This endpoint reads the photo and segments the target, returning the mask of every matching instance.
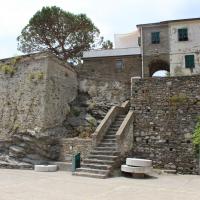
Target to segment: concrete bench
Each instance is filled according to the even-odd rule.
[[[152,167],[152,160],[141,159],[135,158],[127,158],[126,160],[126,164],[121,166],[121,171],[124,172],[135,174],[144,174],[142,175],[146,174],[151,173],[153,168]]]
[[[57,171],[57,165],[35,165],[34,167],[34,171],[39,172],[53,172]]]

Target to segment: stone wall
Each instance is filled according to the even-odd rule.
[[[119,81],[115,80],[102,80],[104,79],[98,80],[100,79],[86,78],[88,79],[79,80],[79,90],[82,92],[87,93],[89,94],[91,103],[92,103],[104,106],[120,105],[122,102],[130,98],[130,81],[124,82]]]
[[[29,129],[39,129],[44,130],[61,126],[69,110],[68,103],[72,101],[76,97],[77,91],[77,82],[76,73],[69,67],[65,65],[49,54],[34,54],[32,55],[19,57],[13,67],[12,64],[13,59],[1,60],[0,75],[0,138],[6,138],[16,132],[25,132]],[[10,68],[14,68],[14,73],[5,70]]]
[[[62,161],[66,161],[71,159],[71,156],[77,153],[81,153],[81,157],[82,159],[86,158],[86,157],[91,150],[92,146],[92,140],[90,139],[83,139],[79,138],[75,137],[77,138],[73,138],[61,139],[59,140],[60,154],[59,160]]]
[[[79,75],[81,79],[88,78],[93,78],[106,80],[125,81],[123,82],[129,81],[131,77],[136,76],[141,76],[141,56],[139,55],[133,55],[129,56],[114,56],[106,57],[88,58],[84,58],[83,62],[83,66],[81,67],[79,71]],[[116,65],[116,61],[117,61],[120,60],[123,62],[123,68],[121,71],[117,69]]]
[[[89,58],[85,58],[83,64],[78,71],[79,77],[79,85],[80,91],[88,93],[93,101],[101,104],[108,105],[113,105],[120,104],[124,101],[130,98],[130,80],[132,76],[141,76],[141,55],[135,55],[133,56],[117,56],[111,57]],[[122,70],[117,70],[116,65],[116,60],[121,60],[124,65]]]
[[[134,157],[138,157],[152,159],[155,167],[169,169],[175,169],[181,173],[192,173],[194,174],[198,172],[198,164],[194,147],[192,143],[192,135],[197,119],[200,114],[200,83],[199,85],[200,76],[190,76],[186,77],[156,78],[132,79],[132,89],[131,108],[134,112],[135,117],[134,122],[134,128],[133,132],[134,136],[134,147],[132,153]]]

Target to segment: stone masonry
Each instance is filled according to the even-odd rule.
[[[42,130],[42,131],[62,126],[62,122],[64,121],[69,110],[69,103],[74,100],[77,94],[77,80],[75,71],[67,65],[65,65],[53,56],[43,53],[45,54],[35,54],[28,56],[23,56],[18,58],[15,66],[8,64],[7,68],[12,67],[16,68],[14,74],[5,71],[6,68],[1,67],[0,76],[0,137],[5,138],[16,132],[25,132],[29,129],[34,129],[36,128]],[[10,63],[13,59],[1,60],[1,66]]]
[[[134,135],[134,145],[132,153],[133,157],[145,158],[153,160],[154,167],[176,170],[181,173],[189,173],[194,174],[198,173],[198,165],[197,156],[195,152],[195,149],[192,143],[192,134],[194,130],[197,118],[200,114],[200,86],[199,84],[200,76],[196,76],[165,78],[156,78],[132,79],[132,87],[131,108],[133,111],[135,116],[133,133]]]

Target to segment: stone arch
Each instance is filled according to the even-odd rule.
[[[161,70],[165,70],[169,72],[170,70],[169,63],[167,61],[160,59],[154,59],[149,63],[148,68],[149,66],[149,74],[151,78],[153,74],[157,71]]]

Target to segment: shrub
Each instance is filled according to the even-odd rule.
[[[3,73],[4,71],[4,74],[10,74],[11,78],[13,76],[16,71],[15,67],[11,65],[7,64],[1,65],[1,68],[0,68]]]
[[[196,145],[200,145],[200,117],[198,117],[198,119],[193,135],[193,144]]]
[[[38,80],[43,80],[44,78],[44,73],[40,71],[36,72],[32,72],[30,75],[29,73],[29,80],[40,81]]]
[[[17,68],[16,67],[17,62],[20,60],[20,57],[16,57],[12,58],[9,62],[9,63],[4,64],[0,64],[0,71],[4,72],[4,74],[10,74],[11,78],[15,73]]]
[[[169,100],[171,105],[180,105],[185,103],[188,102],[188,97],[187,96],[183,94],[181,94],[177,95],[171,96]]]

